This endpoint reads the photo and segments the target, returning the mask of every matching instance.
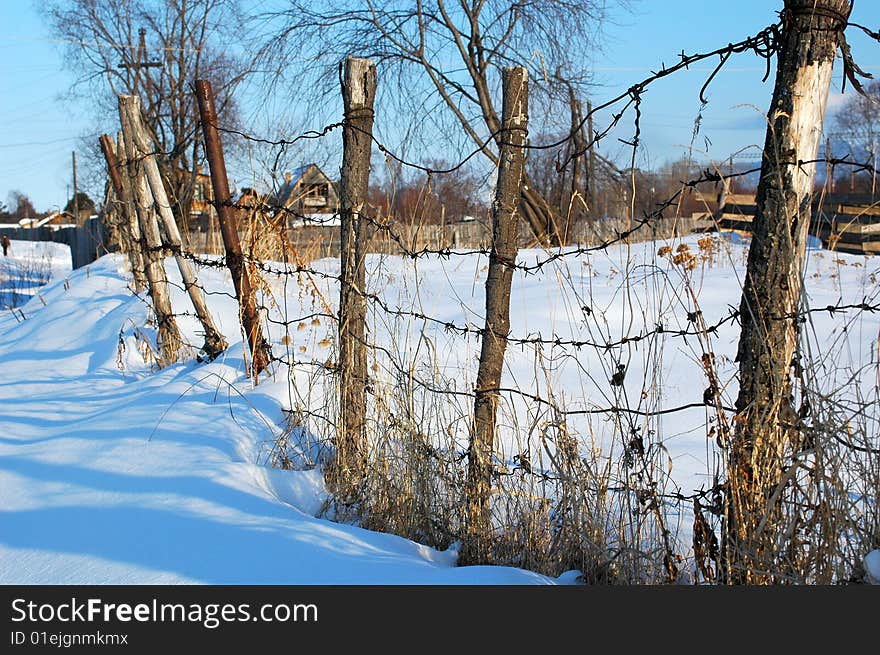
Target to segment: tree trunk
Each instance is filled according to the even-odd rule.
[[[503,69],[503,139],[500,155],[498,179],[493,207],[493,239],[486,285],[486,312],[477,379],[473,426],[468,457],[468,474],[466,486],[467,518],[467,535],[461,563],[471,564],[488,562],[491,555],[492,526],[490,501],[492,481],[492,462],[497,408],[504,358],[510,326],[510,300],[513,272],[518,250],[518,208],[524,173],[525,146],[528,126],[528,72],[523,66]]]
[[[779,559],[781,535],[775,533],[774,524],[779,508],[777,491],[792,455],[803,445],[798,415],[794,408],[792,368],[797,363],[798,321],[796,317],[802,298],[806,243],[810,219],[810,202],[815,166],[817,156],[835,54],[850,8],[848,0],[786,0],[777,74],[767,131],[744,289],[740,309],[742,332],[738,349],[740,383],[735,434],[730,448],[728,496],[725,531],[725,558],[730,583],[764,583],[782,580],[784,565]]]
[[[341,239],[340,252],[341,261],[339,327],[340,421],[336,444],[338,451],[334,474],[348,489],[344,494],[354,494],[365,471],[367,453],[366,432],[366,388],[368,384],[366,338],[365,260],[369,236],[368,224],[361,216],[368,196],[374,103],[377,85],[376,68],[370,60],[348,57],[345,62],[343,93],[345,116],[340,192]]]

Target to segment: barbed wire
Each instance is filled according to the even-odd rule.
[[[512,345],[538,345],[578,349],[590,348],[608,351],[616,347],[634,344],[654,336],[681,337],[714,334],[724,325],[738,320],[741,311],[730,306],[727,315],[701,328],[691,327],[676,329],[659,324],[654,328],[632,335],[625,336],[615,341],[599,342],[591,340],[566,339],[556,336],[545,338],[538,335],[519,336],[509,335],[505,338]],[[378,294],[351,286],[352,293],[375,305],[386,315],[419,320],[439,326],[446,332],[462,335],[484,336],[486,329],[469,324],[464,325],[445,319],[432,316],[424,312],[393,307]],[[296,264],[281,268],[245,253],[241,259],[255,270],[279,277],[307,274],[338,284],[344,283],[342,276],[312,267]],[[866,297],[857,303],[844,303],[808,308],[790,314],[766,316],[770,320],[793,320],[804,322],[810,314],[827,313],[832,316],[854,310],[871,313],[880,312],[880,302],[872,304]],[[162,246],[154,249],[169,254],[182,257],[205,268],[227,269],[227,263],[224,255],[216,255],[209,258],[175,247]],[[304,317],[281,320],[271,319],[273,324],[288,326],[316,317],[324,317],[338,320],[337,316],[324,312],[317,312]],[[235,295],[228,292],[207,290],[202,285],[198,285],[206,295],[224,295],[234,299]],[[686,321],[689,326],[694,326],[701,311],[687,313]],[[592,308],[584,305],[581,309],[587,316],[593,312]]]
[[[627,90],[593,107],[576,122],[561,139],[539,144],[528,142],[522,147],[528,150],[544,150],[558,148],[579,138],[584,129],[595,115],[621,102],[626,101],[619,111],[612,114],[611,119],[603,130],[594,132],[580,147],[571,151],[566,158],[557,165],[557,171],[565,167],[573,160],[586,154],[608,135],[619,123],[630,107],[636,107],[635,129],[636,133],[633,141],[624,143],[634,148],[638,146],[640,117],[638,106],[645,91],[656,82],[680,71],[690,69],[694,64],[718,57],[719,61],[709,74],[698,92],[698,98],[703,105],[708,104],[705,92],[733,55],[752,52],[766,62],[762,82],[766,82],[772,70],[772,57],[778,53],[784,23],[791,18],[781,9],[777,22],[744,39],[704,52],[686,54],[683,50],[676,55],[679,61],[670,67],[665,65],[641,80],[629,86]],[[319,138],[340,127],[346,126],[367,135],[383,155],[403,166],[432,175],[450,174],[458,170],[494,142],[499,146],[505,145],[502,139],[506,131],[501,127],[493,131],[454,164],[443,168],[431,167],[407,159],[382,142],[371,132],[365,132],[359,126],[349,123],[347,115],[342,122],[331,123],[318,130],[310,130],[290,139],[275,139],[253,136],[238,130],[218,127],[220,131],[251,141],[284,148],[305,139]],[[849,25],[861,30],[869,37],[880,42],[880,34],[857,23],[851,23],[841,15],[837,15],[838,24],[833,29],[843,34]],[[871,78],[853,62],[846,46],[844,52],[847,77],[860,90],[854,75]],[[366,111],[375,116],[373,109],[358,109],[358,113]]]
[[[292,221],[318,226],[338,220],[362,220],[376,236],[384,236],[400,256],[414,261],[429,257],[487,257],[525,276],[536,275],[573,260],[630,242],[678,216],[668,216],[688,192],[708,185],[720,185],[761,172],[760,166],[725,173],[709,166],[690,179],[678,180],[678,189],[608,236],[592,243],[539,251],[533,261],[501,261],[492,246],[459,248],[425,243],[418,248],[391,218],[383,218],[378,211],[336,212],[320,221],[285,202],[277,191],[254,202],[212,203],[219,214],[228,207],[266,220],[282,237],[283,263],[268,261],[248,251],[241,258],[248,270],[279,279],[305,275],[332,286],[343,287],[369,305],[377,316],[420,322],[462,339],[486,337],[486,328],[433,315],[425,311],[397,306],[378,293],[349,284],[341,275],[305,263],[297,257],[288,262],[290,246],[285,237]],[[701,410],[707,413],[707,426],[715,416],[720,423],[738,412],[724,400],[716,381],[707,381],[708,388],[692,401],[663,407],[660,400],[642,395],[633,403],[614,374],[606,377],[612,394],[601,392],[597,402],[575,404],[554,399],[553,392],[506,386],[463,389],[457,382],[423,375],[412,366],[401,365],[400,356],[374,339],[356,338],[382,367],[366,381],[366,393],[381,394],[383,385],[403,382],[428,394],[474,401],[479,394],[492,393],[520,399],[534,412],[549,412],[560,421],[589,415],[615,421],[625,438],[624,460],[646,472],[651,467],[637,421]],[[784,15],[780,21],[741,41],[690,56],[682,50],[675,65],[664,66],[611,99],[598,104],[576,121],[561,138],[544,143],[526,143],[526,150],[542,151],[568,147],[564,156],[556,159],[556,174],[563,174],[571,162],[587,153],[612,133],[631,109],[634,114],[632,139],[620,141],[631,149],[628,173],[607,162],[617,179],[636,174],[636,154],[640,146],[643,94],[655,82],[701,62],[718,59],[697,93],[700,102],[706,104],[706,91],[734,55],[751,51],[765,61],[764,81],[770,74],[773,56],[778,52]],[[566,337],[536,333],[503,335],[508,345],[539,350],[548,348],[556,359],[577,358],[580,351],[588,348],[612,359],[614,367],[620,367],[618,351],[642,343],[661,344],[670,339],[697,337],[705,350],[707,340],[740,320],[740,310],[729,305],[725,314],[708,323],[698,308],[688,309],[683,304],[684,315],[675,315],[614,338],[587,338]],[[347,114],[343,119],[289,138],[271,139],[220,126],[219,131],[244,140],[279,149],[272,168],[273,178],[285,149],[307,140],[323,139],[340,128],[352,128],[366,134],[386,160],[431,176],[453,174],[493,144],[503,147],[506,130],[496,129],[449,166],[427,166],[407,158],[369,132],[360,129]],[[706,509],[718,508],[724,485],[719,482],[690,494],[661,492],[649,474],[641,486],[627,483],[605,490],[633,494],[641,505],[649,499],[696,503],[712,498]],[[262,321],[289,334],[289,327],[311,321],[328,321],[327,329],[338,326],[339,317],[325,301],[326,311],[302,311],[294,316],[265,301],[255,307]],[[795,312],[766,318],[803,324],[816,314],[839,315],[880,312],[876,293],[857,302],[838,301],[821,307],[804,307]],[[294,356],[296,347],[288,340],[285,353],[272,353],[270,363],[290,371],[303,366],[331,376],[340,374],[331,350],[326,358]],[[772,161],[774,165],[802,168],[821,163],[830,168],[849,167],[854,171],[878,173],[875,161],[858,162],[852,154],[834,157],[827,156],[809,161]],[[226,255],[206,255],[185,247],[163,246],[153,250],[185,259],[202,268],[227,269]],[[560,476],[533,466],[520,454],[508,465],[492,467],[492,476],[531,474],[545,481],[561,480]],[[583,131],[595,116],[606,110],[612,110],[608,124],[583,138]],[[860,445],[832,432],[833,439],[856,452],[877,454],[867,443]],[[236,294],[195,283],[204,295],[236,298]],[[335,425],[333,418],[299,407],[296,411]],[[578,307],[586,318],[595,312],[587,303]],[[879,41],[880,34],[850,23]],[[178,312],[172,317],[199,318],[191,312]],[[461,462],[468,454],[464,450],[454,456]],[[182,285],[168,281],[175,288],[186,291]],[[776,155],[761,153],[762,161]],[[157,150],[149,155],[170,155]],[[449,454],[433,453],[441,459]]]
[[[563,348],[565,356],[573,356],[572,351],[588,348],[606,352],[652,338],[662,338],[713,335],[724,325],[739,319],[739,310],[729,306],[727,315],[708,325],[697,310],[686,312],[687,327],[683,329],[670,329],[663,325],[615,340],[604,341],[565,339],[555,335],[549,339],[535,334],[524,337],[506,335],[507,343],[521,346]],[[620,403],[586,408],[561,408],[558,402],[519,388],[501,386],[479,391],[517,396],[537,405],[546,407],[559,417],[598,415],[625,417],[658,417],[702,408],[707,411],[736,413],[736,409],[719,402],[716,389],[707,389],[700,400],[669,407],[635,408]],[[470,325],[462,325],[418,311],[395,308],[377,294],[354,289],[362,298],[375,306],[385,315],[432,323],[448,333],[483,337],[486,329]],[[362,346],[386,356],[383,361],[395,374],[429,393],[475,399],[478,391],[457,389],[424,380],[411,369],[402,367],[393,353],[379,344],[362,340]],[[774,320],[791,320],[804,323],[810,315],[820,313],[835,316],[853,311],[875,313],[880,312],[880,302],[872,302],[866,297],[860,302],[845,303],[841,300],[836,303],[819,307],[808,307],[790,314],[768,317]],[[293,276],[305,273],[338,284],[342,283],[341,276],[301,264],[276,267],[245,253],[243,260],[247,265],[268,275]],[[339,317],[327,312],[312,312],[295,317],[273,318],[269,307],[258,304],[258,311],[267,323],[287,328],[292,325],[315,319],[326,319],[336,323]],[[226,268],[225,256],[200,256],[180,248],[162,248],[164,254],[172,253],[205,267]],[[307,365],[333,373],[336,369],[332,361],[292,360],[288,357],[273,355],[271,361],[287,367]],[[874,453],[873,448],[854,444],[835,435],[835,440],[859,452]],[[217,294],[235,298],[233,294],[223,291],[212,291],[197,283],[202,292],[208,295]],[[198,318],[195,314],[184,312],[174,315]],[[185,291],[184,286],[169,282],[173,286]],[[589,315],[589,308],[581,307],[582,311]]]

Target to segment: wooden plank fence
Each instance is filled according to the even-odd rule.
[[[810,235],[820,238],[824,247],[841,252],[857,254],[880,254],[880,192],[876,195],[861,193],[814,193],[811,203]],[[697,198],[710,206],[716,206],[715,210],[699,216],[713,218],[721,228],[750,234],[756,209],[756,200],[754,194],[720,194],[698,193]]]
[[[28,228],[0,226],[0,232],[7,235],[11,240],[52,242],[65,244],[70,247],[71,253],[72,268],[77,269],[88,265],[110,250],[106,246],[106,238],[101,221],[98,217],[93,217],[86,220],[82,226],[56,227],[43,226],[38,228]]]

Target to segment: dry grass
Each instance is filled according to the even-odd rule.
[[[716,467],[708,472],[716,484],[697,497],[679,497],[671,478],[671,460],[660,437],[661,417],[649,416],[637,422],[624,412],[612,422],[611,446],[598,447],[592,434],[608,430],[608,422],[578,434],[567,424],[564,402],[531,410],[525,418],[513,410],[510,400],[499,403],[498,426],[512,452],[496,449],[491,506],[494,532],[485,536],[492,564],[517,566],[553,576],[575,569],[590,584],[717,583],[727,580],[724,501],[731,491],[726,477],[734,422],[724,403],[729,391],[717,368],[712,339],[699,308],[700,279],[705,268],[730,263],[731,253],[716,236],[705,236],[694,247],[677,245],[658,248],[658,259],[668,263],[666,284],[682,289],[679,302],[686,302],[698,332],[695,354],[708,386],[706,436]],[[798,449],[784,454],[787,464],[782,483],[767,496],[760,526],[762,553],[754,553],[755,582],[823,584],[861,581],[860,558],[880,544],[880,521],[876,491],[880,486],[880,458],[877,451],[879,392],[852,400],[849,379],[880,378],[876,354],[870,364],[845,371],[839,356],[842,340],[837,353],[804,359],[798,398],[809,398],[811,413]],[[459,549],[466,532],[465,481],[473,399],[460,393],[461,381],[443,376],[434,345],[423,335],[416,355],[401,344],[372,348],[367,465],[355,489],[331,476],[327,482],[338,491],[324,510],[327,517],[402,536],[441,549]],[[291,412],[287,428],[272,448],[271,463],[281,468],[332,468],[339,393],[333,364],[335,344],[330,341],[327,361],[291,386]],[[659,405],[659,381],[645,377],[641,391],[649,406]],[[658,370],[664,357],[661,341],[647,343],[643,356]],[[402,317],[385,317],[373,327],[400,334]],[[536,355],[535,378],[550,380],[549,364]],[[681,542],[682,521],[692,522],[692,542]],[[633,272],[624,263],[619,282],[624,288]],[[320,413],[306,411],[318,397],[326,400]],[[285,261],[291,261],[293,250],[282,242]],[[543,395],[555,399],[557,390],[548,385]],[[312,295],[312,302],[326,304],[327,299]]]

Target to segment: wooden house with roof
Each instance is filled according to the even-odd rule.
[[[287,213],[287,223],[293,225],[310,218],[320,223],[325,217],[335,215],[339,209],[339,195],[335,184],[315,163],[310,163],[285,174],[285,181],[270,198],[268,203],[276,214]]]
[[[216,211],[214,205],[213,188],[210,175],[204,172],[201,166],[197,166],[193,187],[193,193],[190,208],[190,214],[188,218],[190,227],[199,230],[205,230],[216,215]]]

